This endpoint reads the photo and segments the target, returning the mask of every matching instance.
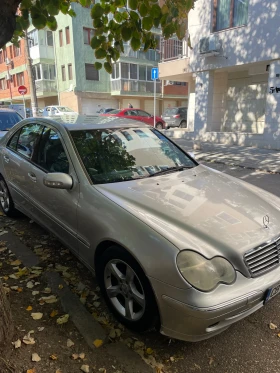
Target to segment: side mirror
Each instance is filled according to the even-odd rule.
[[[188,152],[188,154],[191,158],[195,159],[195,156],[193,152]]]
[[[71,189],[73,186],[73,181],[71,176],[67,174],[63,173],[49,173],[44,177],[43,181],[44,185],[50,188],[61,189]]]

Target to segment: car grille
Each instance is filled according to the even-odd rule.
[[[280,250],[280,237],[275,240],[267,244],[258,247],[245,253],[244,258],[246,264],[252,276],[255,277],[259,276],[272,269],[279,265],[280,261],[279,262]]]

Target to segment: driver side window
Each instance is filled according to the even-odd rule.
[[[43,131],[41,139],[39,144],[37,158],[35,161],[38,165],[46,171],[50,173],[55,172],[69,173],[69,162],[65,151],[58,132],[46,126]]]

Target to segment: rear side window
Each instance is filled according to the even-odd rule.
[[[16,151],[18,140],[20,134],[20,130],[18,131],[17,131],[9,141],[7,145],[7,147],[8,147],[13,150]]]
[[[165,110],[164,115],[167,116],[176,115],[178,112],[178,108],[169,108]]]
[[[22,127],[18,140],[16,150],[19,153],[30,159],[32,158],[39,142],[43,130],[43,126],[35,123],[32,123]]]

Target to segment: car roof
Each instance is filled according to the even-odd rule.
[[[18,115],[17,111],[14,110],[9,108],[0,108],[0,112],[4,112],[17,113]]]
[[[52,125],[56,127],[62,126],[70,131],[81,130],[104,129],[129,128],[150,128],[151,126],[147,125],[142,122],[119,117],[101,116],[72,115],[63,115],[58,117],[46,118],[29,118],[25,121],[25,124],[35,122],[39,123],[39,122]]]

